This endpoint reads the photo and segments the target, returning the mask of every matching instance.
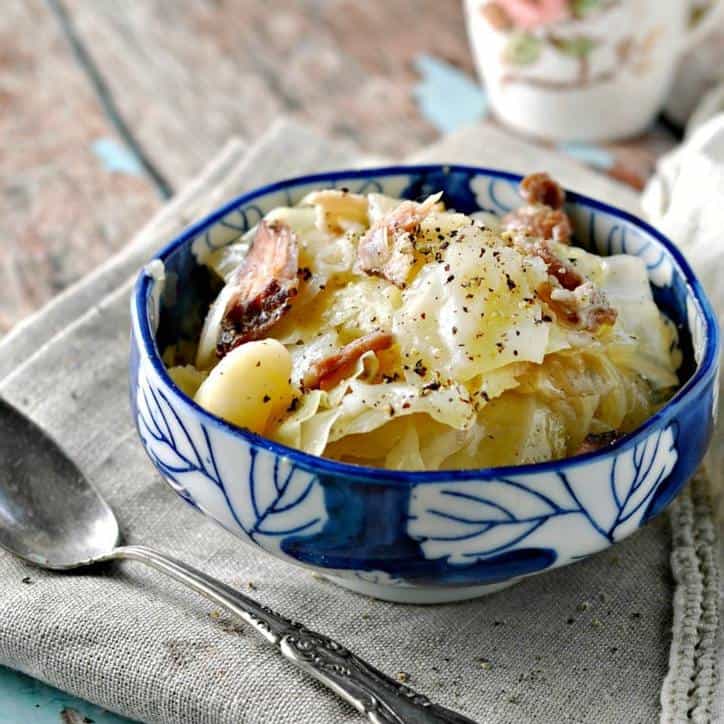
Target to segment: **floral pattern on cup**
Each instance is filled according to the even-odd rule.
[[[496,0],[485,4],[482,9],[483,14],[494,27],[501,30],[507,30],[515,27],[523,29],[530,29],[568,19],[571,15],[572,6],[582,4],[578,2],[571,2],[567,0],[541,0],[537,2],[529,0]]]
[[[501,56],[501,62],[508,70],[503,79],[503,83],[520,83],[544,87],[549,90],[566,90],[585,87],[610,81],[626,69],[638,75],[646,73],[651,66],[651,56],[662,35],[662,26],[654,26],[642,38],[628,32],[621,36],[611,33],[604,35],[592,29],[589,21],[606,13],[613,13],[622,6],[621,0],[491,0],[481,5],[480,12],[493,29],[507,37]],[[532,76],[524,71],[542,61],[545,50],[551,50],[562,59],[578,65],[574,79]],[[609,59],[604,66],[592,71],[592,55],[602,49]]]

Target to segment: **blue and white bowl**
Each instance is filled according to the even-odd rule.
[[[514,467],[458,471],[402,472],[356,466],[304,454],[233,426],[204,411],[172,383],[158,352],[172,341],[197,338],[211,294],[206,271],[196,261],[198,250],[230,244],[275,206],[295,204],[312,188],[337,186],[416,199],[443,189],[447,205],[466,213],[482,210],[503,213],[518,205],[518,176],[488,169],[436,165],[328,173],[280,182],[239,197],[174,239],[157,257],[165,268],[165,282],[157,272],[162,266],[154,261],[139,276],[132,303],[131,399],[139,434],[151,460],[168,483],[186,501],[248,543],[281,558],[319,571],[349,589],[391,601],[428,603],[468,599],[503,587],[525,576],[585,558],[630,535],[668,505],[700,464],[710,439],[714,420],[718,351],[718,328],[704,292],[682,255],[656,230],[626,213],[578,194],[569,193],[567,208],[574,222],[577,243],[602,254],[625,252],[645,259],[656,301],[679,327],[684,359],[680,372],[682,386],[673,399],[635,432],[605,450],[559,461]]]

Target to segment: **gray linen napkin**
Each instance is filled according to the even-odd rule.
[[[388,604],[360,597],[245,545],[185,505],[158,479],[137,441],[127,408],[128,282],[111,291],[180,225],[222,199],[279,176],[354,164],[354,152],[282,122],[242,158],[240,146],[231,145],[194,194],[184,195],[163,223],[155,222],[119,257],[0,344],[0,393],[23,409],[59,440],[116,510],[127,540],[159,547],[243,589],[273,607],[335,637],[389,673],[405,672],[414,687],[482,722],[651,722],[659,716],[659,692],[667,671],[672,621],[671,534],[668,519],[660,518],[627,541],[587,561],[526,580],[507,591],[467,603],[425,608]],[[0,662],[130,717],[153,723],[248,723],[359,722],[358,715],[274,653],[249,630],[152,571],[129,562],[94,574],[56,575],[31,569],[0,553]],[[426,158],[555,171],[565,183],[630,206],[637,202],[630,193],[550,152],[511,142],[501,133],[470,129],[427,151]],[[698,643],[697,611],[692,611],[674,648],[682,654],[672,690],[679,709],[665,700],[663,713],[672,722],[690,708],[688,695],[700,667],[688,645]],[[681,545],[690,555],[692,583],[678,592],[703,589],[697,566],[700,545],[690,535]],[[676,524],[679,531],[692,532],[698,519],[689,510],[689,523]],[[709,706],[706,693],[697,705],[702,713]]]

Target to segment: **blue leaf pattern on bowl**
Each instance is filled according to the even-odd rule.
[[[450,563],[467,564],[507,551],[534,547],[558,549],[557,566],[597,550],[627,535],[638,527],[648,502],[660,484],[672,471],[678,458],[675,426],[671,425],[618,455],[567,471],[534,476],[502,477],[496,479],[419,485],[414,488],[410,502],[408,534],[419,541],[426,557],[432,559],[446,557]],[[608,487],[597,484],[601,480],[609,480]],[[562,528],[566,528],[566,536],[561,535]]]
[[[184,499],[196,507],[215,516],[227,528],[266,548],[281,550],[281,543],[286,536],[314,535],[321,530],[326,520],[323,492],[317,476],[302,470],[286,459],[252,448],[227,450],[226,445],[234,445],[234,441],[216,429],[210,429],[195,417],[187,417],[171,403],[161,387],[152,383],[142,366],[139,376],[137,396],[137,419],[140,436],[149,456],[163,476]],[[230,480],[238,481],[240,470],[245,471],[246,485],[230,484]]]

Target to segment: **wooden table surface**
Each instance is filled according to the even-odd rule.
[[[455,0],[393,0],[381,14],[378,3],[349,0],[214,0],[151,0],[124,2],[113,0],[67,0],[63,5],[70,23],[105,81],[121,115],[150,160],[172,189],[178,189],[216,153],[232,134],[253,141],[281,114],[291,115],[332,134],[347,137],[380,154],[400,156],[435,138],[439,132],[417,110],[410,91],[418,79],[412,62],[423,51],[472,73],[461,10]],[[0,17],[0,238],[0,333],[117,250],[162,202],[158,190],[125,147],[90,86],[87,72],[77,61],[51,2],[39,0],[4,0]]]

